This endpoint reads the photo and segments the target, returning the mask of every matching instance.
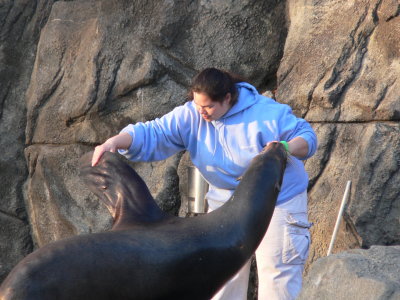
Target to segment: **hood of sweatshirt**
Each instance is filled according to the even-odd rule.
[[[227,113],[222,116],[221,119],[227,118],[234,115],[235,114],[242,111],[256,103],[257,99],[258,92],[255,87],[248,83],[244,82],[241,82],[236,84],[236,86],[238,90],[238,96],[239,94],[238,100],[227,112]]]

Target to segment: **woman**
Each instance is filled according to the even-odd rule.
[[[301,290],[303,266],[308,254],[309,238],[307,215],[307,192],[308,178],[301,160],[306,159],[313,155],[317,146],[316,136],[310,125],[304,120],[293,115],[290,107],[263,96],[251,85],[226,72],[213,68],[206,68],[195,77],[190,88],[190,101],[158,119],[125,127],[120,134],[109,139],[103,144],[96,147],[91,164],[96,165],[104,151],[117,151],[134,161],[152,161],[164,159],[182,150],[188,150],[193,163],[211,186],[206,196],[210,211],[215,210],[228,200],[238,184],[237,178],[243,174],[252,159],[267,144],[274,141],[281,141],[292,157],[286,169],[281,190],[277,200],[277,205],[266,235],[256,252],[259,282],[259,299],[294,299]],[[246,299],[250,262],[212,298],[214,299]]]

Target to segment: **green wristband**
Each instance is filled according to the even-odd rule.
[[[289,154],[290,152],[289,151],[289,147],[287,142],[285,141],[280,141],[281,145],[282,143],[284,147]]]

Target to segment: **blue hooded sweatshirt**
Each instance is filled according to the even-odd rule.
[[[210,186],[209,191],[206,196],[211,209],[215,209],[228,200],[238,184],[237,178],[241,176],[249,165],[253,157],[258,154],[269,141],[289,141],[296,137],[301,137],[307,141],[309,150],[306,159],[315,153],[317,145],[316,135],[308,122],[295,116],[288,105],[278,103],[274,100],[259,94],[254,86],[244,82],[235,84],[238,90],[238,101],[220,119],[210,122],[204,121],[192,100],[188,102],[160,118],[144,123],[138,123],[129,125],[120,132],[130,133],[133,141],[128,150],[120,150],[121,154],[134,161],[153,161],[162,160],[182,150],[188,150],[193,163],[199,170]],[[286,168],[280,194],[277,201],[277,205],[282,204],[308,188],[308,177],[302,162],[292,156]]]

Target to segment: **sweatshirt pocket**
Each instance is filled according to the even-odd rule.
[[[313,225],[307,221],[307,213],[289,213],[286,220],[287,222],[285,226],[284,233],[284,240],[282,258],[283,263],[287,264],[291,264],[295,265],[304,264],[308,256],[309,250],[310,241],[310,237],[309,228]]]

